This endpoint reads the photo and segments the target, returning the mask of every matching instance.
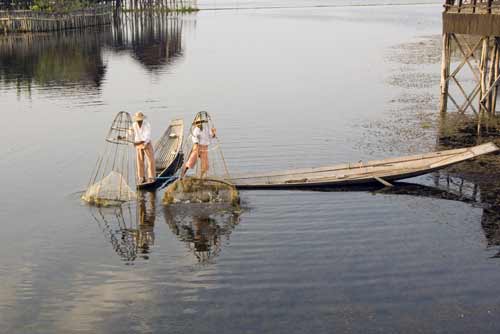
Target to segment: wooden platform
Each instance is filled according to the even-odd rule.
[[[444,5],[443,20],[443,33],[453,33],[487,36],[500,36],[500,0],[446,0]]]

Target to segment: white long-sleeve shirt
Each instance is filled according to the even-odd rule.
[[[209,130],[207,126],[204,126],[202,131],[199,127],[195,127],[193,131],[192,132],[192,138],[193,144],[208,145],[211,143],[211,139],[212,137]]]
[[[137,122],[133,122],[134,140],[136,143],[139,142],[144,141],[145,145],[151,142],[151,128],[150,123],[144,120],[141,127],[140,128]]]

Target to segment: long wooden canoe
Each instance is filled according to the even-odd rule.
[[[182,165],[184,157],[182,150],[184,126],[183,119],[176,119],[171,121],[170,125],[159,139],[154,146],[154,151],[156,170],[156,178],[154,182],[137,184],[137,189],[146,190],[153,190],[159,188],[165,183],[172,180],[174,175]]]
[[[228,181],[232,182],[238,189],[283,188],[327,187],[379,183],[390,185],[387,181],[399,180],[421,175],[482,155],[498,151],[498,147],[493,142],[467,148],[440,151],[424,154],[388,159],[312,168],[300,169],[260,174],[233,175]]]

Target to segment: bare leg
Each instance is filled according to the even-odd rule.
[[[184,166],[183,166],[180,177],[180,179],[183,179],[184,178],[186,173],[189,168],[190,167]]]

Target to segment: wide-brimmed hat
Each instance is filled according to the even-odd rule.
[[[135,122],[139,121],[143,121],[145,117],[143,113],[140,111],[136,113],[135,113],[133,118]]]
[[[205,112],[201,112],[197,113],[193,121],[193,124],[207,123],[208,121],[208,114]]]

